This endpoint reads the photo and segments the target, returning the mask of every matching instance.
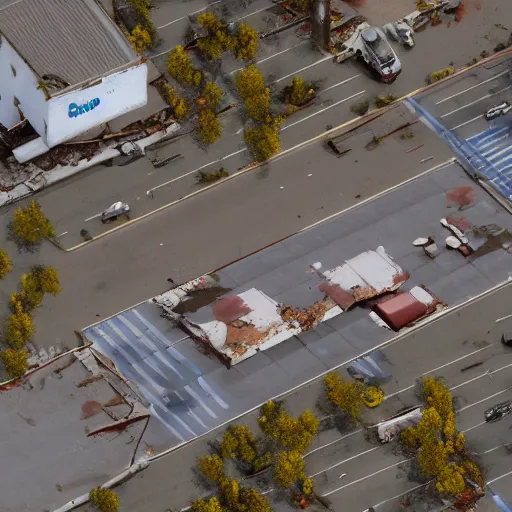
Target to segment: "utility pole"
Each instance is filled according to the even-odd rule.
[[[311,19],[312,35],[313,40],[318,48],[321,50],[327,50],[329,45],[330,37],[330,0],[313,0]]]

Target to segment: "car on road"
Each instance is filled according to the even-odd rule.
[[[512,412],[512,401],[510,400],[505,402],[500,403],[486,410],[484,414],[486,422],[491,422],[498,421]]]
[[[490,121],[499,117],[507,114],[512,111],[512,106],[509,102],[505,101],[492,107],[484,114],[485,120]]]
[[[501,339],[501,343],[506,346],[511,347],[512,347],[512,338],[508,337],[505,337],[504,333],[503,335],[502,333]]]
[[[105,210],[101,215],[101,220],[103,223],[111,221],[118,219],[121,215],[128,215],[130,209],[129,204],[118,201]]]
[[[389,43],[384,33],[380,28],[374,27],[367,27],[361,34],[362,47],[359,51],[360,55],[365,61],[374,71],[382,82],[387,83],[392,83],[398,76],[401,72],[401,64],[397,55]]]

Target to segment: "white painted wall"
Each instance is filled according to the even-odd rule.
[[[97,85],[74,91],[52,98],[48,101],[48,121],[47,144],[51,147],[73,138],[92,128],[143,106],[147,103],[147,65],[143,63],[121,72],[110,75],[104,78]]]
[[[45,133],[45,122],[47,111],[47,104],[44,92],[38,89],[38,78],[35,74],[5,38],[0,35],[0,122],[8,129],[21,121],[19,112],[14,103],[15,96],[19,101],[21,110],[34,128],[42,137]]]

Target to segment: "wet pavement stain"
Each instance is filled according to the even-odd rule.
[[[81,410],[82,410],[81,419],[87,419],[98,414],[103,411],[102,410],[102,406],[99,402],[91,400],[87,401],[82,405]]]

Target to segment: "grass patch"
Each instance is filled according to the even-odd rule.
[[[219,180],[229,176],[229,172],[222,167],[218,170],[210,173],[201,171],[196,175],[196,181],[201,184],[215,182]]]

